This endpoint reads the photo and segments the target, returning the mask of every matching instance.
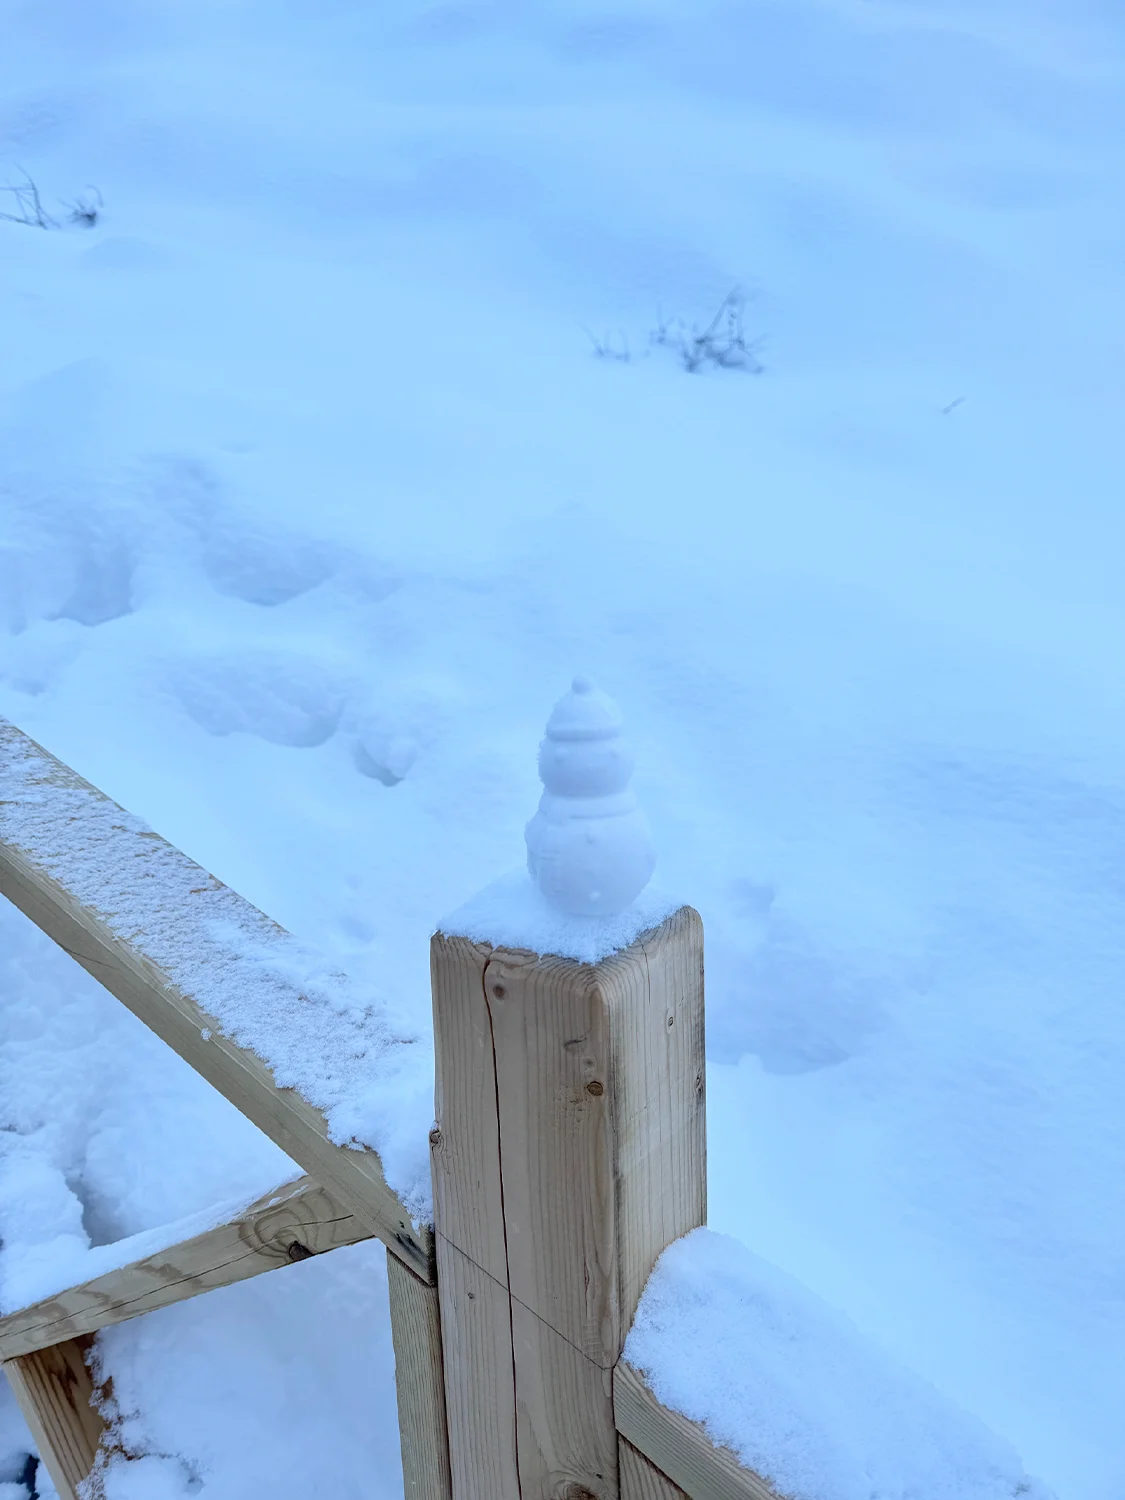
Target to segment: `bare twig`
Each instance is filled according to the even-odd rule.
[[[761,341],[747,339],[744,327],[744,310],[746,299],[740,288],[736,287],[724,298],[712,319],[702,330],[693,327],[690,331],[681,319],[670,325],[661,318],[650,338],[653,345],[669,348],[676,354],[685,370],[692,374],[710,366],[760,374],[763,368],[757,353]]]
[[[654,348],[665,348],[673,353],[687,372],[695,373],[710,367],[760,374],[764,368],[758,356],[760,340],[747,338],[744,325],[744,310],[747,299],[740,287],[735,287],[725,296],[709,322],[702,328],[689,328],[682,319],[668,321],[658,307],[656,328],[650,332],[647,346],[636,358],[632,353],[625,332],[619,331],[616,339],[609,334],[599,337],[588,328],[584,329],[592,344],[595,358],[631,364],[635,358],[646,359]]]
[[[43,229],[59,228],[59,222],[45,211],[37,184],[24,167],[17,166],[16,170],[22,175],[23,181],[18,183],[0,183],[0,194],[10,195],[11,211],[0,210],[0,220]],[[98,221],[103,205],[102,194],[93,186],[87,188],[74,200],[66,203],[68,221],[73,224],[92,228]]]
[[[23,174],[24,182],[16,185],[0,184],[0,192],[11,194],[15,205],[14,212],[0,212],[0,219],[33,227],[46,229],[56,227],[56,222],[44,210],[37,184],[21,166],[16,168]]]
[[[89,185],[79,197],[67,205],[70,211],[68,217],[71,223],[85,227],[92,227],[96,224],[103,205],[103,199],[100,190]]]
[[[607,334],[600,338],[592,333],[590,329],[583,328],[593,345],[595,357],[599,359],[625,363],[630,363],[632,358],[628,343],[627,337],[624,332],[619,330],[620,348],[614,347],[611,336]]]

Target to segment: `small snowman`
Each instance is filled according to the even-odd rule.
[[[539,754],[539,773],[545,788],[538,810],[525,830],[529,872],[549,905],[569,914],[602,917],[617,915],[630,905],[649,882],[656,862],[647,822],[629,785],[633,771],[633,757],[622,736],[623,718],[617,705],[587,678],[579,675],[551,713]]]

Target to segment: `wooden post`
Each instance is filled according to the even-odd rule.
[[[388,1250],[387,1267],[392,1335],[395,1358],[398,1408],[403,1476],[404,1500],[450,1500],[451,1492],[438,1299],[435,1286],[420,1279]]]
[[[84,1359],[92,1338],[82,1337],[4,1361],[3,1368],[42,1459],[61,1500],[78,1500],[78,1486],[90,1475],[104,1428],[103,1418],[92,1404],[93,1383]]]
[[[667,1244],[705,1221],[705,1151],[702,927],[696,912],[684,907],[657,928],[597,965],[491,947],[456,937],[434,937],[432,959],[437,1065],[437,1125],[432,1135],[438,1274],[454,1500],[615,1500],[619,1493],[618,1441],[613,1414],[612,1376],[647,1276]]]

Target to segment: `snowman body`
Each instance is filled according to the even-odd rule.
[[[655,860],[649,828],[630,784],[634,759],[622,736],[623,720],[615,703],[581,676],[553,710],[539,754],[539,772],[545,788],[538,810],[525,830],[529,872],[550,905],[569,914],[603,917],[620,913],[640,894],[652,876]]]

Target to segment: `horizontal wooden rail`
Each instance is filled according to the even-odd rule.
[[[615,1368],[613,1390],[615,1423],[618,1433],[691,1500],[779,1500],[775,1491],[758,1475],[741,1465],[733,1452],[715,1446],[702,1426],[661,1405],[637,1369],[622,1360]],[[661,1493],[654,1483],[648,1491],[655,1498]],[[639,1486],[635,1492],[638,1500],[646,1493]]]
[[[214,1289],[246,1279],[315,1254],[370,1238],[370,1230],[339,1206],[325,1189],[306,1177],[260,1198],[230,1221],[0,1318],[0,1361],[57,1344]]]
[[[426,1282],[434,1282],[431,1235],[411,1215],[387,1183],[377,1152],[334,1144],[323,1111],[292,1087],[281,1087],[258,1051],[233,1039],[207,1005],[209,992],[222,993],[240,959],[215,936],[217,929],[236,932],[242,942],[286,960],[288,935],[273,922],[4,720],[0,718],[0,893],[9,899],[333,1195]],[[270,1008],[296,1037],[309,1037],[327,1063],[343,1065],[370,1042],[342,1012],[321,1004],[310,1027],[310,1003],[299,985],[281,975],[271,978]],[[243,966],[250,982],[256,977],[253,962]],[[405,1044],[386,1038],[386,1047]]]

